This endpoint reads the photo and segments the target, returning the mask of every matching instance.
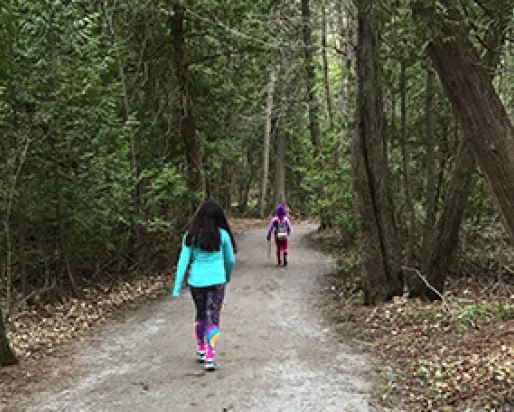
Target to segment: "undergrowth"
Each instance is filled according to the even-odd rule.
[[[514,261],[511,247],[506,246],[503,231],[497,230],[495,239],[492,231],[486,231],[483,236],[464,236],[457,261],[449,275],[443,300],[435,302],[423,302],[403,296],[376,307],[364,307],[359,286],[359,259],[355,248],[350,244],[344,244],[336,231],[311,235],[312,241],[335,256],[336,266],[328,288],[330,311],[340,332],[353,339],[356,345],[372,352],[380,361],[380,383],[375,401],[384,406],[399,407],[403,410],[471,411],[476,410],[514,410],[514,278],[510,263]]]

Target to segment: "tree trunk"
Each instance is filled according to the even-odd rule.
[[[432,286],[441,293],[443,292],[447,273],[452,262],[458,243],[460,226],[467,203],[473,175],[476,167],[476,162],[469,145],[470,136],[466,135],[461,141],[457,154],[450,182],[437,226],[436,233],[432,236],[430,252],[426,257],[424,272],[425,277]],[[500,49],[505,40],[507,27],[512,19],[509,5],[503,4],[504,9],[498,9],[495,21],[497,25],[489,31],[485,44],[487,49],[483,59],[488,76],[492,80],[496,68],[500,60]],[[439,295],[435,293],[423,283],[418,285],[418,290],[410,291],[412,295],[432,300],[440,299]]]
[[[27,274],[24,254],[25,250],[26,240],[26,227],[25,222],[21,214],[18,213],[16,218],[17,224],[17,229],[18,239],[16,243],[16,253],[19,267],[21,290],[22,295],[25,295],[27,292]]]
[[[20,151],[19,159],[13,160],[14,165],[18,160],[18,165],[14,171],[7,197],[7,202],[3,224],[4,228],[4,233],[6,241],[5,249],[6,253],[5,268],[5,276],[6,286],[5,284],[7,307],[9,311],[12,303],[12,261],[13,251],[11,227],[11,215],[15,200],[16,194],[16,187],[18,184],[22,169],[25,163],[28,150],[31,141],[27,139],[23,147]]]
[[[5,366],[16,365],[18,362],[9,344],[6,331],[4,326],[3,315],[1,308],[0,309],[0,366]]]
[[[352,166],[353,199],[358,231],[358,241],[362,265],[362,285],[364,292],[364,303],[368,305],[377,304],[403,292],[397,256],[393,256],[396,241],[387,185],[387,167],[384,148],[384,117],[377,42],[378,34],[374,16],[370,14],[376,0],[361,0],[356,2],[358,9],[357,85],[358,89],[356,115],[356,128],[353,139]]]
[[[270,75],[268,84],[268,88],[266,104],[264,137],[263,146],[263,159],[261,176],[261,180],[259,202],[259,215],[262,219],[265,215],[265,208],[266,202],[267,186],[269,175],[269,154],[270,138],[273,106],[274,90],[276,79],[276,73],[277,71],[272,62],[270,69]]]
[[[442,32],[435,36],[428,46],[428,51],[454,109],[461,122],[464,132],[470,143],[471,149],[483,171],[494,196],[511,239],[514,242],[514,128],[502,103],[493,86],[488,68],[482,64],[474,47],[468,37],[464,21],[453,0],[446,0],[442,2],[448,7],[448,16],[439,19],[431,8],[416,9],[433,26],[433,20],[437,19],[437,25]]]
[[[233,174],[232,168],[228,162],[226,162],[221,165],[221,172],[219,175],[218,183],[219,189],[219,202],[222,207],[228,214],[229,213],[232,199],[231,196],[233,181],[232,182]]]
[[[62,214],[62,196],[61,187],[58,176],[56,172],[54,179],[56,198],[55,210],[59,236],[59,245],[62,252],[63,261],[72,292],[74,297],[79,298],[83,297],[82,291],[78,286],[75,279],[71,265],[69,255],[68,244],[69,244],[64,221]]]
[[[435,153],[433,107],[433,95],[434,73],[432,69],[428,66],[426,75],[425,118],[425,143],[426,153],[425,160],[426,168],[425,213],[425,218],[423,228],[421,266],[421,271],[424,275],[427,269],[428,261],[428,257],[430,254],[431,240],[436,222],[437,214],[437,177],[436,168],[437,166]],[[423,282],[417,275],[412,275],[414,282]]]
[[[414,234],[416,229],[415,210],[410,188],[409,158],[407,150],[407,118],[406,95],[406,86],[407,82],[406,67],[406,62],[402,60],[401,65],[400,80],[401,129],[401,144],[402,166],[402,170],[405,198],[408,211],[407,238],[407,265],[411,266],[414,260]]]
[[[238,182],[238,213],[242,215],[246,212],[247,200],[247,189],[248,181],[250,180],[249,171],[251,167],[249,164],[249,151],[246,139],[242,136],[242,144],[241,148],[242,152],[242,161],[240,165],[241,168],[239,173]]]
[[[355,47],[356,22],[354,16],[355,15],[350,9],[353,4],[341,1],[339,5],[339,15],[338,19],[340,40],[341,65],[340,65],[342,76],[341,87],[340,91],[341,95],[341,110],[343,133],[344,137],[354,129],[354,108],[352,104],[355,100],[352,97],[352,88],[354,84],[354,68],[353,63],[355,59],[354,53]]]
[[[315,67],[314,65],[313,52],[312,35],[310,17],[310,7],[309,0],[301,0],[301,7],[303,27],[304,56],[306,73],[307,95],[307,99],[309,115],[309,124],[312,144],[318,154],[321,149],[321,135],[318,114],[318,105],[315,91],[316,83]]]
[[[286,179],[286,150],[287,132],[283,131],[278,131],[276,139],[275,169],[275,188],[274,192],[275,196],[275,204],[286,204],[286,193],[285,189]]]
[[[329,76],[329,66],[327,52],[327,25],[326,10],[326,6],[324,3],[322,6],[322,49],[323,69],[323,73],[324,83],[329,121],[330,129],[332,129],[334,125],[333,100],[331,93],[330,81]]]
[[[173,12],[169,19],[169,22],[171,27],[175,69],[178,85],[179,92],[178,94],[181,111],[180,126],[180,134],[185,147],[188,185],[190,189],[193,193],[201,193],[203,198],[205,194],[205,178],[203,174],[201,156],[199,144],[197,136],[196,125],[193,102],[190,91],[190,80],[188,60],[185,41],[184,22],[184,8],[179,0],[173,0],[171,4]],[[195,202],[193,202],[192,211],[196,208]]]
[[[431,246],[426,257],[424,257],[423,274],[431,285],[442,294],[447,272],[452,262],[455,249],[458,245],[459,231],[470,191],[475,164],[473,156],[464,138],[460,145],[447,194],[445,199],[435,235],[432,238]],[[425,299],[434,300],[440,299],[439,295],[429,288],[423,282],[411,291],[411,295]]]

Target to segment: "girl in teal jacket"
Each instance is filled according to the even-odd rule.
[[[177,267],[173,294],[174,298],[179,296],[182,284],[187,268],[191,264],[188,280],[188,284],[196,307],[195,330],[197,345],[197,358],[200,362],[204,362],[206,370],[216,370],[215,351],[220,335],[220,314],[224,297],[226,284],[230,282],[235,263],[235,243],[227,220],[220,205],[213,201],[206,201],[195,216],[188,231],[183,238],[181,251]]]

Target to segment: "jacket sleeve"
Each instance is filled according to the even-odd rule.
[[[178,262],[176,271],[175,282],[173,292],[174,298],[179,296],[185,274],[191,258],[191,247],[188,247],[185,242],[186,236],[185,234],[182,241],[182,246],[181,251]]]
[[[226,276],[226,283],[230,282],[232,273],[235,265],[235,256],[234,251],[230,237],[226,231],[222,231],[222,247],[225,266]]]

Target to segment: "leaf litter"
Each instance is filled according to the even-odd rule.
[[[14,392],[20,390],[29,383],[38,381],[47,374],[53,362],[63,355],[65,344],[78,339],[82,339],[127,309],[132,309],[149,300],[155,299],[170,291],[170,274],[161,274],[147,277],[142,276],[128,281],[118,280],[106,294],[97,288],[83,288],[84,299],[67,298],[57,302],[41,304],[33,307],[26,306],[10,317],[9,341],[20,362],[19,366],[0,368],[0,410]]]
[[[376,307],[366,307],[362,305],[362,294],[357,286],[358,278],[349,276],[347,269],[330,277],[325,285],[327,296],[327,312],[336,325],[343,339],[351,338],[356,346],[372,353],[378,358],[381,365],[377,367],[378,383],[374,402],[378,405],[412,411],[473,411],[478,410],[501,411],[514,411],[514,277],[503,276],[499,286],[497,276],[467,271],[468,267],[461,266],[458,272],[449,277],[443,301],[425,302],[403,296]],[[315,234],[310,238],[326,251],[345,250],[344,245],[340,244],[336,247],[338,234],[333,231],[327,234]],[[352,252],[350,248],[344,256],[347,266]]]

